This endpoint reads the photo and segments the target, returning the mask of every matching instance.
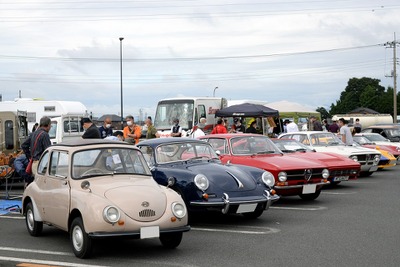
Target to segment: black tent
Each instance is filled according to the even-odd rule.
[[[279,116],[279,114],[278,110],[275,110],[262,105],[256,104],[246,103],[242,103],[244,104],[233,105],[223,109],[217,111],[215,115],[217,117],[275,117]]]

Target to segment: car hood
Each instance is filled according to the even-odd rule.
[[[260,172],[260,177],[252,177],[250,173],[244,170],[245,167],[241,168],[241,166],[231,165],[224,165],[219,163],[201,162],[193,163],[187,164],[180,174],[177,176],[183,177],[184,175],[188,176],[188,171],[194,180],[195,175],[200,174],[205,175],[208,179],[210,183],[210,188],[219,188],[224,191],[234,192],[239,191],[254,190],[257,185],[255,179],[261,178],[262,169]],[[175,174],[179,174],[176,171]]]
[[[360,165],[359,163],[354,161],[347,157],[340,155],[332,153],[316,152],[298,152],[296,153],[288,154],[288,156],[297,157],[310,160],[318,160],[324,163],[329,167],[341,166],[342,167],[359,167]]]
[[[328,152],[340,154],[348,157],[352,155],[376,154],[381,154],[380,152],[374,149],[370,149],[362,147],[352,146],[314,146],[313,149],[314,149],[318,152]]]
[[[105,183],[101,183],[101,181],[90,181],[91,185],[91,190],[99,194],[103,193],[105,198],[106,198],[128,216],[134,220],[147,222],[157,220],[164,214],[167,203],[167,198],[163,189],[151,179],[129,178],[123,178],[120,177],[116,178],[112,178],[116,181]]]

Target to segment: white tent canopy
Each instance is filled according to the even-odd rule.
[[[295,112],[316,113],[318,112],[314,109],[313,111],[313,109],[295,102],[292,102],[284,100],[283,101],[271,102],[266,105],[269,107],[277,110],[281,113],[282,112]]]

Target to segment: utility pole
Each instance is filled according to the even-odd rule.
[[[397,69],[396,71],[397,63],[396,52],[396,48],[399,43],[399,42],[396,41],[396,35],[394,32],[394,41],[392,42],[388,42],[385,44],[384,45],[390,48],[393,48],[393,72],[391,76],[392,78],[393,76],[393,106],[394,104],[393,111],[393,122],[396,123],[397,123]]]

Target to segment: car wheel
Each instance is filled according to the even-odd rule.
[[[160,235],[160,240],[163,246],[170,249],[176,248],[181,242],[183,234],[182,232],[176,232],[172,233],[164,233]]]
[[[375,172],[361,172],[360,175],[362,177],[367,177],[373,174]]]
[[[318,189],[315,193],[309,194],[301,194],[299,195],[301,199],[309,201],[317,199],[321,192],[321,188],[319,191]]]
[[[33,206],[31,202],[29,202],[26,207],[26,214],[25,218],[27,229],[30,235],[35,236],[39,236],[42,232],[43,226],[43,222],[35,221],[34,216],[35,218],[34,213]]]
[[[83,224],[82,218],[78,217],[72,221],[70,229],[70,237],[73,251],[77,258],[89,258],[92,252],[92,241],[91,239],[85,231]]]
[[[255,211],[253,212],[246,213],[242,213],[244,217],[252,219],[255,219],[261,216],[263,213],[265,209],[266,204],[262,204],[264,205],[258,205]]]

